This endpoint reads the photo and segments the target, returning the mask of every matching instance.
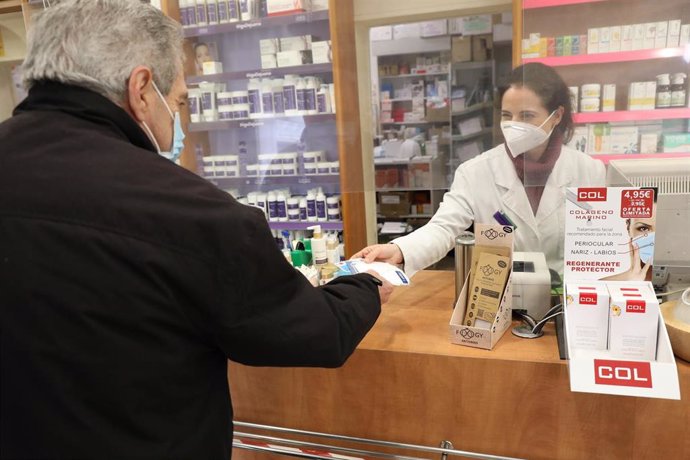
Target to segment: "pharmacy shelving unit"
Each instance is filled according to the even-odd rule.
[[[225,83],[228,91],[246,90],[249,78],[281,78],[286,75],[317,76],[327,83],[334,83],[336,113],[299,116],[282,116],[273,118],[192,123],[188,113],[183,114],[188,138],[182,158],[182,166],[201,174],[200,156],[239,154],[241,167],[239,177],[215,177],[210,179],[221,188],[242,195],[252,192],[264,193],[277,188],[289,188],[292,194],[305,195],[307,190],[319,187],[327,194],[340,195],[342,205],[342,221],[317,222],[327,231],[341,230],[347,256],[367,244],[364,218],[364,194],[355,52],[354,47],[341,45],[354,43],[354,18],[352,2],[331,1],[327,10],[258,18],[247,21],[185,28],[187,61],[185,70],[188,87],[193,88],[201,82]],[[261,68],[260,39],[285,37],[311,34],[315,40],[332,40],[333,64],[315,64],[267,69]],[[340,161],[340,172],[333,174],[249,177],[242,163],[255,163],[259,154],[311,151],[325,151],[328,162]],[[199,76],[195,72],[193,45],[198,42],[215,43],[224,73]],[[273,230],[304,230],[316,222],[268,222]],[[179,3],[175,0],[161,0],[163,11],[179,20]]]
[[[14,107],[19,101],[15,100],[13,88],[13,69],[23,61],[26,53],[26,36],[24,20],[22,14],[22,3],[18,0],[1,0],[0,5],[0,53],[0,121],[10,117]]]
[[[514,3],[515,28],[514,33],[514,64],[537,62],[556,67],[569,86],[581,86],[588,83],[616,84],[616,105],[614,111],[578,113],[573,117],[577,126],[606,123],[613,127],[643,125],[653,123],[659,124],[662,134],[690,132],[690,110],[687,101],[684,107],[649,110],[627,110],[628,87],[631,82],[655,80],[657,74],[680,72],[690,74],[690,46],[677,46],[563,56],[530,57],[522,59],[521,42],[532,33],[541,33],[542,37],[552,37],[564,35],[587,35],[588,28],[618,26],[680,19],[682,24],[690,24],[690,4],[685,0],[661,0],[654,2],[638,0],[519,0]],[[594,155],[606,163],[612,159],[639,158],[645,157],[658,158],[690,156],[690,152],[664,152],[660,145],[657,153],[635,154],[606,154]]]

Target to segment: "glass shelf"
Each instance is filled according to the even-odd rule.
[[[493,130],[492,128],[486,128],[482,130],[475,133],[464,135],[453,135],[451,139],[455,142],[460,142],[478,137],[479,137],[487,135],[492,134]]]
[[[268,221],[269,227],[273,230],[281,230],[304,231],[308,229],[308,227],[319,225],[323,231],[343,231],[343,221],[311,222],[305,222],[285,221],[281,222],[277,221]]]
[[[220,186],[247,185],[254,185],[258,186],[265,185],[289,185],[297,183],[300,184],[338,184],[340,181],[340,174],[321,174],[319,175],[283,176],[268,176],[254,177],[250,176],[230,177],[206,177],[206,179]]]
[[[683,119],[690,118],[690,108],[672,108],[668,109],[642,110],[581,113],[573,114],[573,121],[578,124],[587,123],[616,122],[637,121],[655,120],[678,119]]]
[[[184,37],[194,37],[250,31],[256,29],[267,28],[279,26],[288,26],[292,24],[299,24],[320,21],[327,21],[329,18],[329,10],[310,12],[291,15],[268,17],[246,21],[232,23],[218,24],[196,27],[189,27],[184,29]]]
[[[187,77],[186,80],[187,84],[195,85],[204,82],[223,82],[233,80],[239,80],[257,78],[264,78],[283,77],[289,74],[306,74],[310,75],[321,74],[332,74],[332,63],[314,64],[266,69],[240,71]]]
[[[252,129],[259,128],[277,121],[293,120],[297,121],[301,119],[306,124],[315,123],[330,122],[335,120],[335,113],[330,114],[287,116],[267,118],[219,121],[191,123],[188,126],[188,132],[199,132],[234,129],[238,128],[247,129]]]
[[[551,66],[562,66],[611,63],[658,59],[678,57],[683,57],[686,49],[680,46],[679,48],[669,48],[649,49],[626,51],[577,55],[571,56],[557,56],[537,58],[522,58],[523,63],[538,62]]]
[[[401,79],[405,79],[421,77],[442,76],[448,76],[448,72],[434,72],[430,73],[414,74],[396,75],[384,76],[379,76],[379,80]]]

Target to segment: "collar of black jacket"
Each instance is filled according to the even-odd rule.
[[[136,146],[156,153],[156,149],[150,139],[132,117],[123,109],[105,97],[93,91],[83,87],[51,81],[43,81],[33,85],[26,98],[13,110],[15,115],[25,112],[34,111],[57,111],[69,114],[109,128]]]

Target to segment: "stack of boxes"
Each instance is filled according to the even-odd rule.
[[[261,69],[270,69],[278,67],[288,67],[309,64],[323,64],[332,62],[332,57],[331,44],[330,40],[320,41],[313,41],[312,35],[303,35],[278,38],[260,39]]]

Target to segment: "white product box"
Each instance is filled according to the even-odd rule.
[[[317,64],[320,63],[331,63],[332,61],[331,40],[323,41],[312,42],[312,55],[313,63]]]
[[[644,23],[644,38],[642,48],[645,49],[650,49],[655,47],[656,37],[656,31],[657,25],[656,21],[651,23]]]
[[[667,47],[671,48],[679,46],[680,33],[681,27],[681,20],[672,20],[668,21]]]
[[[297,51],[310,50],[312,43],[312,35],[305,35],[303,36],[296,36],[286,37],[280,38],[280,51]]]
[[[629,84],[628,97],[628,110],[641,110],[645,93],[644,84],[640,82],[633,82]]]
[[[591,29],[587,29],[587,54],[595,54],[599,52],[599,29],[595,27]]]
[[[298,66],[312,63],[312,55],[310,50],[294,50],[292,51],[282,51],[277,53],[277,67],[283,67]]]
[[[512,272],[508,277],[501,301],[494,321],[488,329],[463,325],[467,305],[467,299],[469,287],[469,275],[465,282],[453,312],[449,325],[450,343],[491,350],[512,324]],[[476,245],[489,246],[496,246],[509,249],[512,261],[513,235],[513,228],[499,225],[475,224]]]
[[[566,300],[565,307],[569,318],[570,332],[569,338],[574,348],[586,350],[606,350],[608,342],[609,314],[609,293],[605,283],[596,281],[583,281],[581,282],[572,282],[565,285],[565,296]]]
[[[669,25],[668,21],[661,21],[657,22],[656,29],[655,48],[667,48],[668,25]]]
[[[262,54],[261,57],[261,68],[264,69],[270,69],[278,67],[277,60],[277,55],[275,54]]]
[[[633,27],[632,50],[638,50],[643,49],[644,45],[645,29],[645,24],[634,24]]]
[[[616,93],[616,84],[603,84],[602,103],[602,111],[604,112],[615,111]]]
[[[656,89],[657,85],[656,81],[649,81],[645,83],[645,94],[643,106],[643,110],[652,110],[655,108],[656,94]]]
[[[567,144],[567,146],[583,153],[590,153],[587,148],[588,134],[588,130],[587,126],[575,126],[573,131],[573,135],[571,139]]]
[[[690,24],[683,24],[680,29],[679,46],[684,46],[690,43]]]
[[[420,23],[420,33],[421,37],[433,37],[447,35],[448,33],[448,21],[444,19],[442,20],[428,21]]]
[[[647,133],[640,136],[640,153],[645,154],[656,153],[658,150],[659,135],[655,133]]]
[[[610,129],[610,152],[616,154],[629,154],[638,153],[639,149],[638,139],[639,135],[639,129],[634,126],[612,126]]]
[[[272,38],[268,39],[260,39],[260,55],[272,54],[276,55],[275,54],[280,51],[280,40],[277,38]]]
[[[207,61],[202,64],[203,75],[208,75],[217,74],[223,72],[223,67],[222,62],[214,61]]]
[[[610,51],[611,29],[610,27],[601,27],[599,30],[599,53],[606,53]]]
[[[272,16],[292,14],[306,11],[310,6],[310,0],[266,0],[267,15]]]
[[[588,131],[587,146],[589,154],[604,154],[610,152],[610,126],[607,124],[591,124],[587,125]]]
[[[628,284],[620,285],[611,283],[608,287],[610,294],[609,343],[609,349],[613,357],[619,359],[634,359],[652,361],[656,360],[656,351],[659,311],[659,303],[652,289],[646,285],[632,287]]]
[[[370,30],[370,41],[381,41],[392,40],[393,37],[392,26],[380,26],[378,27],[372,27]]]
[[[621,51],[622,35],[622,30],[621,26],[611,26],[610,29],[610,39],[609,52],[616,52]]]
[[[633,25],[624,25],[621,29],[621,51],[627,51],[632,50],[633,36]]]
[[[403,38],[416,38],[420,37],[420,30],[419,23],[412,23],[410,24],[401,24],[392,26],[393,31],[393,40],[397,40]]]
[[[463,136],[473,134],[480,132],[483,128],[482,119],[481,117],[471,117],[460,121],[457,125],[459,133]]]

